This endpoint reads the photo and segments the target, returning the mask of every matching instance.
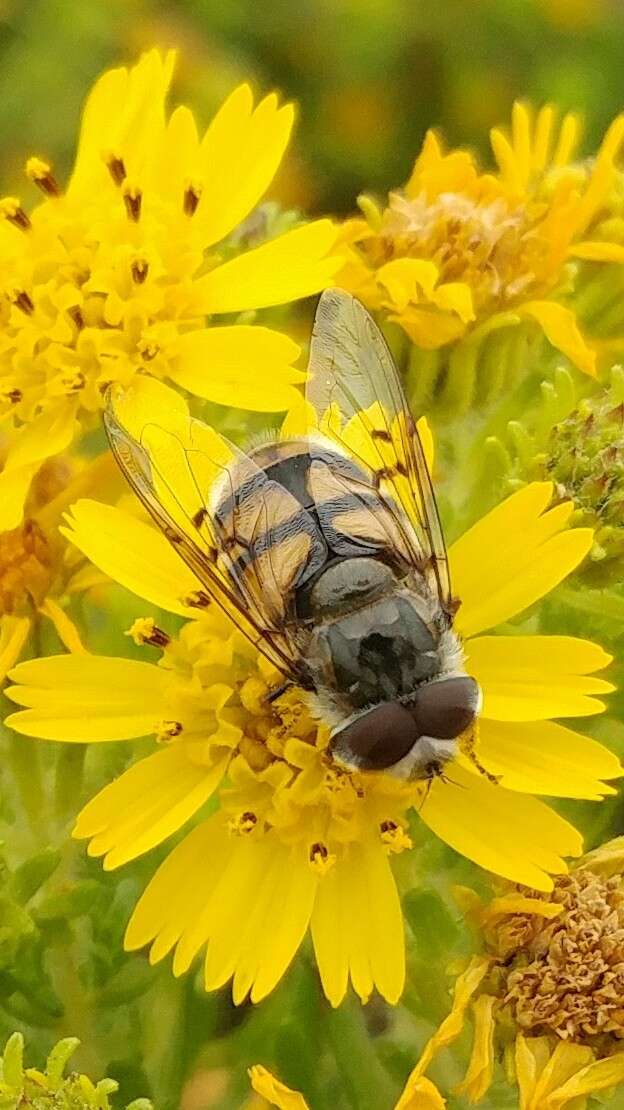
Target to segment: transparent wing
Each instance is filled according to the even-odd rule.
[[[444,608],[450,613],[453,609],[446,548],[424,451],[414,420],[409,410],[397,370],[384,339],[368,312],[355,298],[342,290],[330,289],[322,293],[316,313],[311,345],[306,398],[314,410],[319,428],[366,469],[375,488],[379,490],[391,512],[400,506],[408,519],[396,522],[407,539],[411,560],[415,568],[428,577]]]
[[[296,627],[288,622],[285,601],[303,567],[321,556],[321,541],[309,515],[278,483],[272,481],[243,453],[203,423],[187,418],[173,431],[153,423],[144,425],[138,441],[123,427],[110,401],[104,417],[111,448],[126,478],[160,529],[197,577],[207,603],[210,598],[222,607],[249,640],[291,681],[304,686],[311,686]]]

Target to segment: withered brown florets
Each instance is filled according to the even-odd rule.
[[[624,883],[621,876],[604,877],[587,870],[578,870],[555,880],[555,889],[550,896],[531,891],[530,896],[560,904],[564,907],[559,916],[549,919],[533,914],[509,914],[489,927],[488,944],[499,959],[497,977],[503,1006],[508,1007],[515,1022],[522,1030],[538,1035],[553,1033],[562,1039],[600,1047],[605,1038],[624,1038]]]

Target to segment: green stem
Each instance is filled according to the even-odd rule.
[[[381,1107],[392,1106],[397,1092],[376,1054],[367,1030],[363,1010],[359,1004],[348,1002],[329,1012],[325,1023],[330,1047],[334,1055],[339,1073],[344,1084],[345,1093],[355,1110],[377,1110]]]

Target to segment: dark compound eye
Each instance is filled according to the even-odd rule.
[[[384,703],[365,714],[332,737],[329,749],[340,761],[363,770],[383,770],[395,764],[404,757],[418,740],[419,730],[412,712],[399,703]]]
[[[477,714],[480,700],[480,692],[478,684],[472,677],[460,676],[433,682],[420,688],[410,708],[416,725],[418,735],[441,739],[454,739],[461,735],[473,722]]]

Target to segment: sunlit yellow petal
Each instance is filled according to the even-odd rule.
[[[82,499],[73,505],[70,514],[66,515],[67,527],[59,529],[70,540],[105,574],[136,595],[157,606],[181,615],[192,616],[196,612],[181,600],[197,590],[198,582],[162,534],[155,529],[124,510],[87,499]]]
[[[279,108],[276,94],[265,97],[253,110],[252,96],[248,85],[242,85],[228,97],[211,123],[201,144],[200,165],[202,196],[195,218],[201,221],[204,245],[208,246],[225,237],[258,203],[274,176],[287,145],[295,112],[291,103]]]
[[[422,1076],[409,1079],[407,1085],[396,1105],[395,1110],[444,1110],[447,1104],[437,1088],[427,1077]]]
[[[580,528],[563,532],[572,510],[570,502],[548,509],[552,493],[552,483],[533,483],[510,496],[491,511],[450,547],[449,557],[454,593],[462,600],[455,624],[462,636],[472,636],[516,615],[550,591],[578,565],[591,548],[593,534],[590,529]]]
[[[190,819],[207,800],[220,783],[227,765],[227,754],[218,755],[211,767],[194,765],[187,757],[183,743],[178,741],[136,763],[92,799],[79,815],[72,835],[78,839],[90,838],[88,851],[91,856],[105,856],[104,869],[111,870],[144,853],[163,841]]]
[[[473,956],[465,971],[458,976],[455,983],[453,1002],[450,1012],[426,1044],[417,1063],[408,1080],[405,1091],[409,1091],[411,1084],[422,1076],[438,1052],[453,1042],[460,1034],[464,1026],[466,1011],[475,993],[482,982],[490,966],[490,958],[482,956]]]
[[[585,260],[600,262],[609,262],[620,263],[624,262],[624,245],[605,241],[585,241],[574,245],[570,251],[571,256]]]
[[[46,411],[31,423],[25,425],[15,434],[0,475],[0,531],[10,530],[18,525],[22,518],[24,502],[32,479],[42,461],[65,451],[73,438],[75,422],[75,405],[64,405]]]
[[[330,220],[322,219],[290,231],[219,266],[198,280],[194,287],[195,304],[197,312],[214,313],[237,312],[279,304],[313,294],[328,286],[341,263],[340,259],[329,255],[336,239],[336,230]]]
[[[539,890],[550,891],[553,885],[550,875],[566,872],[565,856],[579,856],[582,850],[582,837],[569,823],[537,799],[508,791],[504,787],[490,783],[483,775],[471,774],[456,762],[450,773],[451,783],[434,782],[419,810],[421,819],[441,838],[457,851],[486,869],[511,880]],[[480,816],[478,822],[473,818],[477,812]]]
[[[300,395],[292,386],[305,380],[305,374],[292,366],[300,354],[300,348],[288,337],[264,327],[240,325],[188,332],[180,339],[176,363],[170,374],[175,382],[190,392],[217,403],[231,405],[256,411],[278,411],[289,407],[295,403]]]
[[[475,1026],[472,1052],[468,1068],[464,1079],[455,1089],[457,1093],[465,1095],[471,1103],[477,1103],[483,1098],[491,1085],[494,1067],[494,1024],[493,1013],[497,1000],[494,996],[483,994],[474,1002],[473,1009]]]
[[[7,688],[6,695],[25,709],[11,714],[6,723],[17,732],[43,739],[84,742],[128,739],[154,732],[164,712],[165,696],[170,679],[165,671],[151,664],[128,659],[99,657],[86,654],[75,654],[42,658],[23,662],[14,667],[9,676],[17,685]]]
[[[271,1104],[281,1110],[308,1110],[308,1105],[301,1094],[287,1087],[273,1076],[267,1069],[259,1065],[255,1065],[247,1069],[253,1089]]]
[[[70,652],[84,653],[85,649],[77,627],[66,612],[51,598],[47,598],[39,610],[52,622],[63,645]]]
[[[501,721],[528,721],[559,717],[592,715],[603,711],[604,705],[595,697],[614,690],[613,684],[590,676],[610,663],[611,657],[598,646],[588,641],[564,636],[481,636],[471,639],[467,646],[467,669],[478,680],[483,692],[483,717]]]
[[[500,777],[502,785],[508,789],[534,794],[599,800],[604,796],[615,791],[603,781],[622,776],[622,769],[619,759],[600,743],[552,721],[501,722],[482,719],[479,724],[479,759],[487,770]]]
[[[16,663],[27,640],[31,627],[31,620],[27,617],[20,617],[9,615],[3,615],[0,619],[0,681],[4,679],[9,671]]]
[[[592,376],[596,375],[596,358],[595,353],[583,338],[572,310],[553,301],[534,301],[523,305],[517,311],[536,319],[551,344],[566,355],[579,369]]]
[[[332,1005],[337,1006],[344,996],[349,975],[356,992],[363,1001],[367,1000],[375,985],[381,995],[394,1005],[402,992],[405,974],[403,928],[398,894],[387,858],[380,843],[366,841],[360,845],[352,845],[347,853],[322,879],[318,891],[311,922],[312,935],[323,988]]]

